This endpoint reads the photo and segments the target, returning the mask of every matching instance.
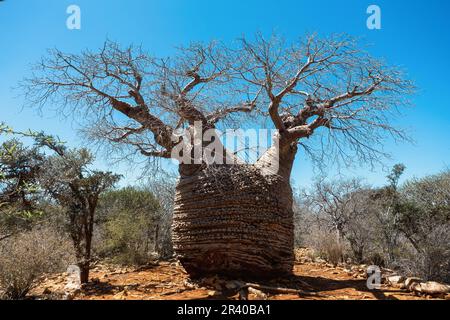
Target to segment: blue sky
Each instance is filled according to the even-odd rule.
[[[31,129],[57,134],[73,146],[83,146],[84,142],[77,132],[78,126],[71,120],[60,119],[51,113],[41,116],[33,109],[21,109],[22,101],[19,93],[10,89],[29,72],[29,66],[43,55],[46,49],[56,47],[64,51],[76,52],[84,48],[99,48],[107,37],[124,44],[141,43],[150,53],[161,56],[169,55],[175,46],[193,41],[207,41],[213,39],[230,41],[244,34],[251,35],[257,31],[269,34],[274,30],[290,39],[312,32],[327,35],[333,33],[345,33],[364,37],[365,42],[372,44],[370,51],[373,55],[383,57],[390,63],[404,67],[420,89],[413,99],[415,107],[406,111],[405,116],[398,121],[401,126],[409,130],[416,144],[396,144],[386,141],[386,150],[392,154],[392,160],[387,160],[385,164],[390,165],[401,162],[408,166],[405,178],[435,173],[450,166],[450,79],[450,26],[448,20],[450,13],[450,2],[446,0],[408,1],[322,0],[311,1],[287,0],[268,1],[242,0],[213,1],[199,0],[184,1],[178,0],[123,1],[113,0],[42,0],[38,1],[18,0],[7,0],[0,3],[0,119],[20,130]],[[314,169],[306,157],[298,155],[293,174],[296,186],[307,186],[314,175]],[[370,173],[368,167],[343,170],[345,175],[366,177],[368,182],[377,185],[383,184],[386,176],[381,167]],[[67,30],[65,23],[67,18],[66,9],[71,3],[80,6],[82,14],[82,30]],[[366,9],[371,4],[379,5],[382,13],[382,30],[369,30],[366,26]],[[104,158],[98,158],[97,165],[101,168],[108,168],[125,174],[124,183],[132,183],[137,175],[124,164],[111,167]],[[336,171],[331,169],[328,174],[332,177],[336,175]]]

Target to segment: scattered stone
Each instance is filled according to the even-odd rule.
[[[263,300],[267,300],[268,296],[263,292],[257,289],[250,287],[248,287],[248,292],[255,295],[258,299]]]
[[[63,298],[65,300],[73,300],[81,291],[82,290],[78,289],[70,292],[65,292]]]
[[[283,299],[286,294],[290,300],[294,291],[296,297],[298,289],[290,289],[276,294],[270,290],[266,291],[267,286],[260,284],[247,284],[241,281],[210,276],[198,281],[190,280],[183,272],[181,268],[175,267],[169,263],[166,267],[131,269],[107,264],[94,266],[96,270],[101,270],[93,274],[87,290],[77,289],[79,278],[77,268],[63,274],[50,275],[40,279],[40,284],[29,294],[39,299],[103,299],[126,300],[131,298],[136,299],[161,299],[165,296],[170,295],[177,299],[176,295],[185,292],[182,298],[224,298],[224,294],[230,297],[245,299],[263,299],[270,298]],[[450,289],[447,285],[434,282],[426,282],[414,277],[406,278],[389,269],[381,268],[384,286],[381,288],[387,299],[398,297],[409,299],[414,299],[414,295],[423,299],[441,299],[450,300]],[[325,277],[333,282],[331,274],[340,274],[337,277],[347,280],[355,278],[359,281],[366,278],[366,271],[361,265],[341,264],[334,268],[328,267],[323,263],[307,262],[301,251],[297,260],[302,262],[296,264],[295,272],[303,275]],[[288,279],[278,279],[266,283],[273,288],[284,287],[300,287],[306,290],[306,294],[311,295],[320,289],[303,284],[296,280],[294,284]],[[365,291],[361,292],[343,288],[341,292],[325,297],[335,299],[345,299],[345,298],[370,300],[376,298]],[[393,291],[391,287],[406,288],[406,279],[411,290],[400,293]],[[112,276],[111,273],[121,274],[129,273],[125,276]],[[108,282],[111,277],[111,286]],[[101,281],[99,285],[94,284]]]
[[[446,294],[450,292],[450,287],[447,285],[432,281],[428,281],[430,282],[413,283],[411,284],[410,289],[411,291],[432,295],[442,295]]]
[[[67,282],[64,289],[65,292],[67,297],[74,295],[74,292],[80,291],[81,287],[80,273],[80,269],[78,266],[74,265],[70,265],[67,270]]]
[[[389,284],[395,287],[399,287],[403,285],[404,285],[406,278],[402,276],[397,275],[395,276],[391,276],[387,278]]]
[[[406,279],[404,283],[406,289],[411,290],[411,286],[416,283],[419,283],[423,281],[422,279],[415,277],[410,277]]]
[[[216,296],[218,292],[216,291],[210,290],[212,291],[208,291],[208,295],[209,297]]]

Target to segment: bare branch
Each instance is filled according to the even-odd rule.
[[[149,156],[166,157],[173,147],[172,134],[176,128],[193,126],[194,122],[200,121],[204,128],[215,128],[218,121],[245,121],[253,115],[253,120],[262,121],[268,117],[280,134],[280,143],[286,145],[298,143],[310,152],[315,148],[320,154],[327,150],[327,158],[349,162],[355,154],[361,161],[370,162],[385,154],[378,147],[388,135],[398,139],[407,139],[405,133],[391,122],[401,109],[409,104],[408,97],[414,90],[412,82],[406,79],[398,68],[387,66],[381,59],[375,59],[359,48],[355,39],[340,35],[322,39],[312,36],[289,45],[276,36],[265,38],[259,33],[252,42],[241,38],[239,47],[231,48],[217,42],[206,44],[193,44],[179,49],[173,58],[159,59],[150,57],[138,47],[121,48],[108,40],[98,53],[86,52],[69,55],[53,49],[36,67],[34,75],[22,83],[28,104],[41,107],[55,104],[61,113],[76,114],[78,119],[86,119],[86,127],[99,129],[90,131],[91,136],[119,144],[131,146],[133,151]]]

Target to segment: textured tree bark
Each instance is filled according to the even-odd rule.
[[[209,274],[217,274],[251,278],[272,277],[292,272],[293,263],[294,229],[292,202],[292,192],[289,182],[290,170],[295,153],[289,160],[281,158],[279,174],[269,174],[264,171],[264,157],[255,165],[238,164],[234,165],[215,165],[180,178],[176,191],[173,226],[173,237],[174,249],[187,272],[193,277]],[[269,150],[265,158],[273,156]]]
[[[87,283],[89,282],[89,278],[90,268],[89,264],[85,264],[81,263],[82,264],[78,264],[78,266],[80,269],[80,283],[83,284]]]

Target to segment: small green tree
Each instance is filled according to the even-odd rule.
[[[4,142],[0,145],[0,241],[8,238],[24,228],[28,228],[42,213],[39,207],[40,194],[37,182],[42,166],[44,160],[44,156],[37,147],[26,147],[23,143],[16,139],[11,139]]]
[[[126,264],[143,264],[147,262],[151,253],[155,251],[156,240],[158,233],[158,225],[160,218],[160,207],[158,202],[154,195],[149,191],[144,189],[133,187],[128,187],[121,189],[107,192],[100,197],[98,215],[102,230],[102,240],[99,244],[99,253],[103,256],[113,256],[115,262]]]
[[[91,248],[95,214],[100,194],[109,189],[119,180],[120,176],[107,172],[93,170],[89,168],[94,159],[91,153],[86,149],[69,149],[57,138],[41,133],[31,132],[17,132],[0,122],[0,134],[12,134],[33,139],[36,145],[27,148],[19,141],[15,139],[3,143],[0,150],[0,209],[20,205],[19,211],[25,214],[27,218],[33,217],[33,211],[37,202],[53,201],[64,209],[68,218],[68,230],[73,242],[78,265],[80,269],[80,279],[82,283],[88,282],[91,254]],[[0,240],[10,237],[13,233],[9,232],[5,235],[0,234]],[[49,149],[54,155],[47,155],[43,153],[43,149]],[[8,217],[3,214],[0,218]],[[36,199],[31,198],[37,195]],[[13,212],[18,212],[16,208]]]
[[[397,224],[401,205],[400,195],[398,191],[399,187],[399,181],[406,168],[403,164],[395,164],[387,176],[388,182],[386,186],[377,190],[372,193],[372,197],[374,209],[374,213],[380,227],[382,245],[388,264],[390,265],[394,264],[397,259],[396,251],[400,248],[398,243],[400,234]]]
[[[407,182],[401,190],[401,202],[398,213],[397,227],[408,240],[414,249],[408,262],[403,260],[402,266],[419,274],[423,277],[430,280],[445,281],[450,281],[450,171],[446,171],[439,174],[430,176],[420,179],[414,179]]]
[[[105,191],[110,189],[119,180],[120,176],[107,172],[91,170],[89,168],[94,159],[91,153],[86,149],[68,149],[61,143],[52,137],[41,134],[37,134],[35,137],[37,145],[49,147],[55,154],[46,158],[44,165],[44,169],[40,177],[40,183],[45,192],[49,196],[66,211],[68,219],[68,225],[69,233],[73,242],[78,265],[80,269],[80,278],[82,284],[88,282],[91,256],[91,249],[95,215],[100,195]]]

